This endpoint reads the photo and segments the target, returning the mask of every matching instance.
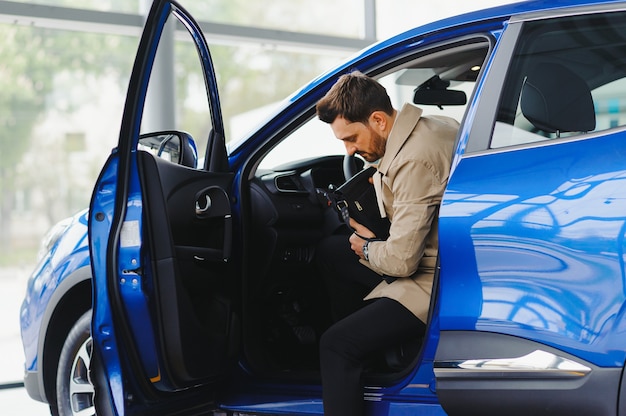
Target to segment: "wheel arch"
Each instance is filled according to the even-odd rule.
[[[44,341],[39,343],[38,350],[38,357],[41,357],[41,376],[39,380],[40,388],[45,400],[52,406],[56,406],[56,375],[60,352],[72,326],[81,315],[91,308],[92,300],[91,270],[90,266],[85,266],[73,272],[61,281],[55,290],[49,302],[42,320],[39,339]]]

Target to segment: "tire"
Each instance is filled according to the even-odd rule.
[[[56,387],[58,412],[59,416],[95,416],[94,397],[94,389],[89,376],[89,370],[92,348],[92,341],[90,332],[91,322],[91,311],[87,311],[78,319],[70,331],[61,351],[57,372]]]

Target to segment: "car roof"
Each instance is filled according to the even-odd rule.
[[[463,26],[475,24],[487,21],[504,21],[516,16],[520,16],[532,13],[536,13],[553,12],[559,10],[563,10],[574,7],[588,7],[604,5],[619,4],[626,6],[626,2],[622,0],[528,0],[474,11],[434,21],[408,30],[384,41],[378,42],[365,50],[370,50],[380,44],[393,43],[399,39],[403,39],[437,31],[443,30],[457,26]],[[419,10],[419,5],[415,10]]]

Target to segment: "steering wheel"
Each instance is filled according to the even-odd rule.
[[[347,181],[362,170],[364,166],[364,162],[359,158],[353,155],[346,154],[343,159],[343,172],[345,180]]]

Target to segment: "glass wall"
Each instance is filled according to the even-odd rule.
[[[320,34],[349,37],[362,37],[364,30],[364,0],[343,0],[339,2],[332,0],[276,0],[270,1],[226,0],[184,1],[180,2],[199,20],[216,23],[258,27],[279,30]],[[145,8],[149,7],[150,1],[146,0],[33,0],[28,3],[103,11],[136,14]],[[142,6],[143,2],[149,6]]]
[[[33,270],[42,238],[53,224],[87,206],[94,181],[110,150],[116,143],[124,97],[137,38],[61,31],[28,26],[0,25],[0,129],[0,294],[0,314],[5,325],[0,336],[0,383],[21,380],[23,373],[23,356],[19,339],[19,306],[23,298],[26,279]]]
[[[59,220],[87,206],[92,184],[110,150],[116,143],[125,90],[137,41],[133,38],[105,35],[59,31],[27,26],[0,25],[0,45],[2,90],[0,101],[3,110],[0,114],[0,173],[0,266],[18,266],[32,262],[42,232]]]
[[[131,1],[125,0],[31,0],[26,3],[45,5],[49,6],[68,7],[81,9],[85,9],[101,11],[106,11],[137,14],[140,8],[140,0]]]
[[[211,0],[209,1],[197,1],[184,3],[188,10],[198,19],[211,22],[231,24],[297,32],[311,33],[349,37],[362,37],[364,29],[364,0],[344,0],[339,2],[335,0],[284,0],[262,1],[236,0]]]

